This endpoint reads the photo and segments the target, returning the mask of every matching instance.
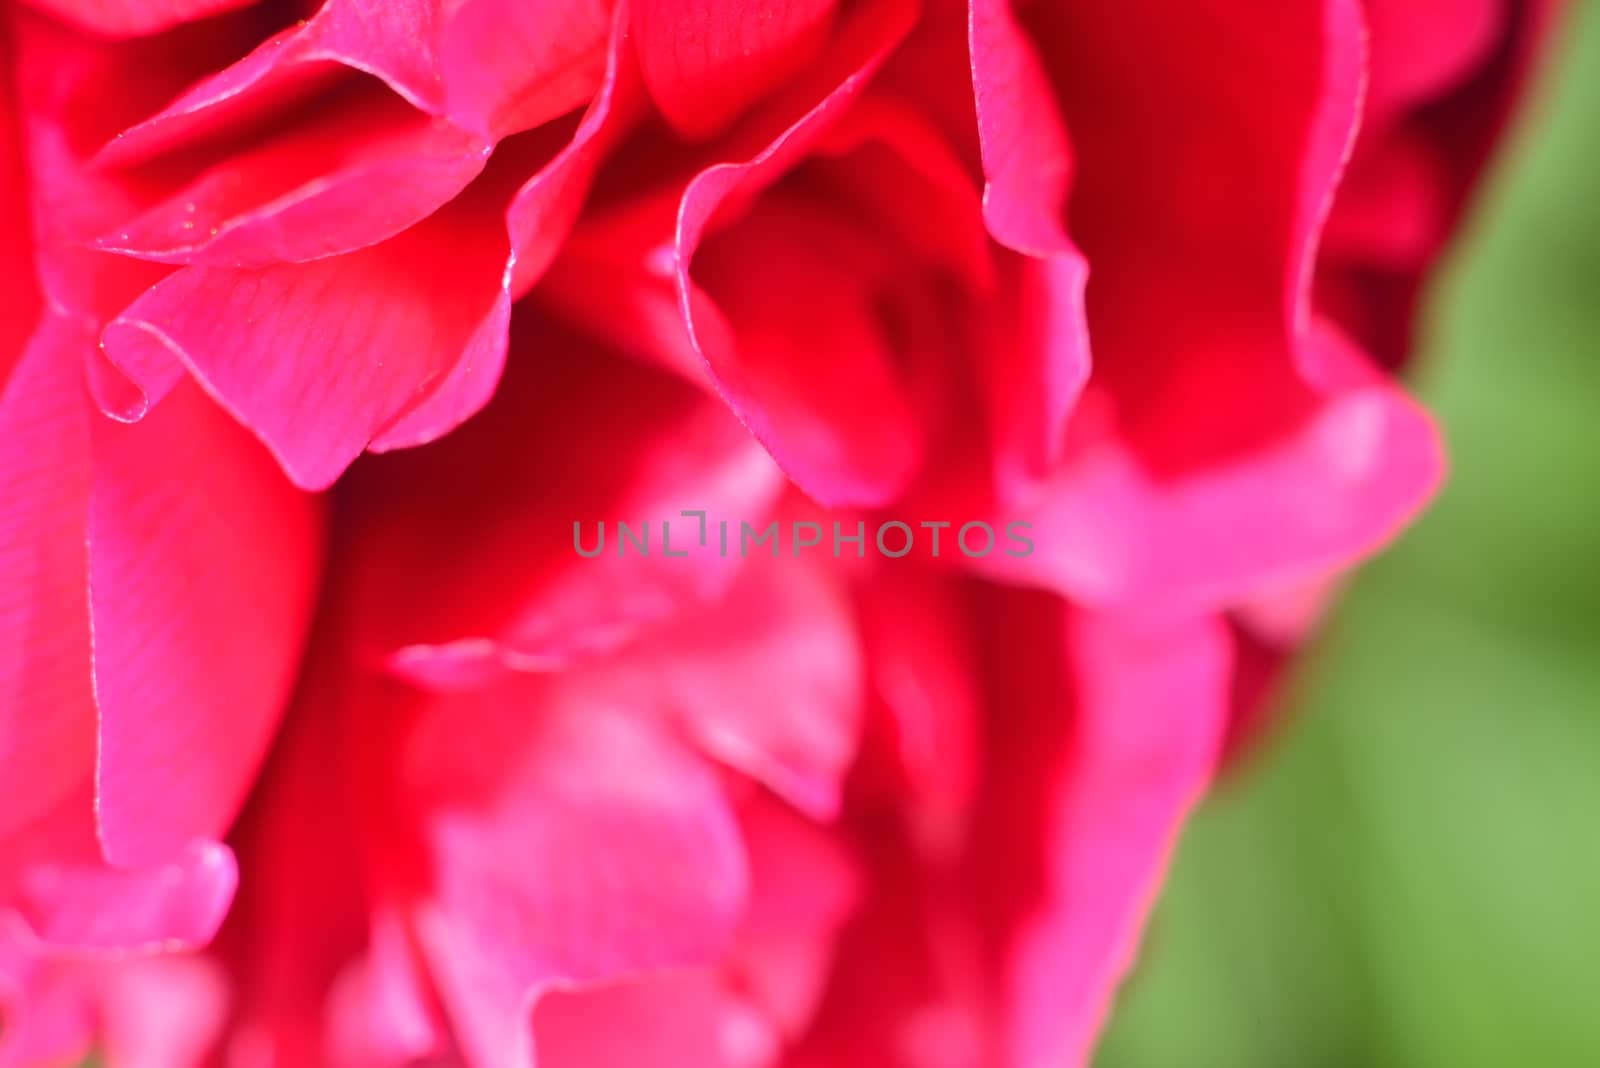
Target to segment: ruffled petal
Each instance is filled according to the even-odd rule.
[[[542,0],[532,3],[510,0],[467,0],[452,12],[443,38],[442,63],[448,113],[454,121],[495,138],[535,127],[589,101],[603,82],[614,3],[610,0]]]
[[[868,5],[843,23],[823,60],[798,92],[824,87],[797,120],[787,118],[774,136],[755,126],[756,152],[709,168],[695,176],[681,197],[676,232],[676,285],[692,341],[730,406],[794,479],[819,502],[833,505],[885,503],[908,482],[919,456],[911,415],[893,387],[886,342],[864,307],[842,304],[837,317],[809,314],[817,302],[845,298],[843,280],[793,243],[783,242],[783,256],[773,256],[785,216],[750,216],[756,258],[765,260],[765,271],[756,273],[737,251],[722,271],[701,242],[713,240],[714,222],[732,217],[800,160],[858,93],[909,27],[911,12],[898,3]],[[728,307],[719,307],[691,272],[714,274]],[[784,285],[802,287],[796,296],[785,295]],[[777,285],[769,283],[771,271],[784,271]],[[828,358],[796,362],[803,353]],[[834,359],[834,349],[852,355]]]
[[[412,923],[462,1048],[474,1068],[520,1068],[533,1062],[532,1005],[549,987],[629,977],[645,970],[713,961],[726,949],[744,905],[748,876],[737,824],[709,767],[651,721],[597,706],[555,680],[529,678],[468,697],[436,699],[420,712],[400,750],[396,799],[415,831],[425,872],[410,901]]]
[[[984,217],[991,234],[1003,245],[1028,257],[1008,280],[1007,291],[1016,294],[1016,306],[994,319],[1008,328],[986,350],[986,369],[980,380],[989,392],[999,493],[1014,495],[1020,482],[1040,478],[1060,456],[1067,421],[1090,370],[1090,341],[1083,302],[1088,265],[1064,228],[1067,197],[1074,165],[1067,133],[1044,68],[1005,0],[971,0],[968,29],[978,130],[985,172]]]
[[[469,194],[427,221],[386,242],[347,255],[256,270],[188,267],[162,281],[129,306],[105,331],[102,344],[119,365],[155,345],[177,353],[208,392],[262,439],[297,486],[324,489],[369,445],[411,445],[443,433],[486,399],[503,361],[509,300],[503,287],[507,249],[495,207]],[[404,421],[444,384],[457,402],[427,409],[433,419]],[[480,371],[470,379],[450,373],[463,366]]]
[[[155,205],[98,239],[96,248],[165,263],[241,268],[316,259],[373,245],[412,226],[450,200],[483,170],[490,144],[449,123],[421,113],[375,84],[371,90],[359,84],[327,101],[308,120],[210,166]]]

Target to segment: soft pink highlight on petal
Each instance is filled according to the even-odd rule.
[[[324,489],[373,441],[384,436],[444,384],[466,388],[471,396],[424,424],[410,423],[396,437],[411,443],[442,433],[488,396],[482,378],[497,379],[504,352],[504,235],[482,227],[474,206],[466,203],[379,245],[344,256],[253,271],[188,267],[149,290],[106,330],[104,344],[112,357],[155,336],[177,349],[206,390],[262,439],[297,486]],[[462,364],[481,369],[476,377],[450,374]]]
[[[535,127],[589,101],[603,82],[614,3],[610,0],[537,0],[531,3],[512,0],[466,0],[453,11],[445,31],[442,53],[447,111],[454,121],[497,138]]]
[[[92,342],[64,321],[50,316],[40,327],[0,394],[0,628],[9,651],[0,658],[0,781],[6,782],[7,802],[0,810],[0,839],[48,811],[84,783],[93,763],[93,708],[89,682],[89,633],[86,595],[87,557],[83,534],[91,473],[88,403],[79,374],[83,349]]]
[[[1228,644],[1225,629],[1213,619],[1153,623],[1080,615],[1070,627],[1070,655],[1079,675],[1067,760],[1057,770],[1049,792],[1046,895],[1033,919],[1019,931],[1010,966],[1008,1062],[1026,1068],[1086,1063],[1117,982],[1132,963],[1141,929],[1182,821],[1208,785],[1227,721]]]
[[[713,959],[725,948],[743,904],[747,877],[737,827],[709,770],[657,726],[575,700],[558,686],[530,679],[473,698],[439,700],[414,727],[401,766],[405,808],[417,821],[429,873],[412,906],[415,929],[465,1052],[475,1068],[521,1068],[532,1056],[531,1006],[543,989]]]
[[[106,857],[114,863],[149,864],[176,853],[192,838],[219,838],[231,823],[277,725],[295,677],[318,578],[320,519],[315,503],[289,486],[263,449],[191,385],[170,397],[158,411],[134,427],[97,426],[95,476],[88,526],[95,679],[100,723],[96,813]]]

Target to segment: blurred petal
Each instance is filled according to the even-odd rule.
[[[988,632],[996,662],[1005,664],[995,699],[1008,711],[995,721],[989,792],[974,837],[976,894],[990,901],[1005,945],[1003,1028],[1006,1062],[1029,1068],[1085,1063],[1119,979],[1132,962],[1138,938],[1182,821],[1208,785],[1227,725],[1230,659],[1226,628],[1216,618],[1149,620],[1076,614],[1051,627],[1062,608],[1036,599],[1030,607],[1014,600]],[[1037,872],[1015,864],[1018,849],[1036,832],[1043,852]],[[1054,691],[1062,670],[1051,637],[1066,639],[1069,695]],[[990,882],[985,875],[1004,859],[1012,864],[1006,878]]]
[[[92,33],[116,37],[156,33],[187,21],[209,17],[218,13],[250,4],[255,0],[26,0],[39,9]]]
[[[1074,166],[1066,129],[1042,63],[1003,0],[971,0],[969,26],[972,77],[985,174],[984,216],[990,232],[1003,245],[1027,256],[1007,289],[1018,294],[1012,313],[995,318],[1013,328],[986,350],[988,364],[981,380],[990,390],[990,407],[1002,495],[1014,491],[1016,480],[1041,476],[1058,458],[1064,442],[1066,422],[1090,370],[1090,342],[1083,301],[1088,269],[1081,253],[1064,231],[1066,203]]]
[[[519,318],[515,357],[500,391],[484,415],[431,449],[368,459],[352,476],[349,489],[364,540],[351,574],[366,601],[364,641],[407,676],[443,686],[468,681],[486,668],[556,669],[611,648],[724,592],[742,564],[737,549],[741,520],[759,525],[782,489],[782,477],[757,443],[719,406],[672,376],[623,360],[586,340],[528,316]],[[722,553],[717,530],[721,521],[732,523],[733,553]],[[705,510],[705,537],[700,517],[681,515],[684,509]],[[645,543],[629,547],[620,524]],[[594,553],[605,523],[605,549]]]
[[[738,829],[711,771],[659,726],[591,703],[552,680],[518,680],[469,698],[435,699],[420,714],[404,744],[397,799],[419,832],[427,873],[411,905],[415,930],[465,1053],[475,1068],[522,1068],[532,1057],[531,1006],[548,987],[626,977],[642,971],[712,960],[724,951],[743,907],[747,879]]]

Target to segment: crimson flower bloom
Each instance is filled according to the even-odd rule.
[[[1548,13],[1540,0],[455,0],[30,0],[0,6],[0,629],[0,1066],[66,1065],[97,1047],[112,1068],[384,1066],[1055,1066],[1085,1061],[1183,815],[1205,789],[1265,667],[1300,635],[1294,606],[1389,537],[1422,507],[1441,475],[1436,431],[1389,376],[1406,352],[1412,309],[1513,99]]]

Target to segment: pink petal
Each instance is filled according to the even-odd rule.
[[[1420,4],[1399,0],[1366,0],[1365,7],[1371,42],[1369,106],[1375,122],[1384,122],[1400,110],[1457,88],[1490,55],[1505,33],[1512,5],[1503,0],[1450,0],[1440,3]]]
[[[1005,673],[993,695],[1006,710],[994,723],[993,780],[974,837],[975,892],[989,902],[1007,948],[1002,1019],[1006,1063],[1029,1067],[1085,1063],[1118,980],[1129,964],[1181,821],[1207,786],[1227,724],[1229,650],[1226,629],[1214,618],[1152,620],[1076,615],[1052,627],[1061,606],[1014,597],[986,629],[993,655]],[[1036,833],[1042,854],[1037,870],[1019,859],[1018,849]],[[1053,643],[1064,640],[1070,675],[1051,665],[1064,651]]]
[[[600,87],[607,64],[607,41],[613,20],[611,0],[542,0],[532,3],[503,0],[467,0],[453,11],[444,34],[442,57],[448,113],[456,122],[495,138],[534,128],[587,102]]]
[[[704,752],[761,782],[792,805],[821,821],[837,815],[843,778],[853,758],[860,727],[862,677],[857,638],[848,604],[828,576],[789,560],[752,560],[722,602],[696,614],[685,615],[607,658],[570,673],[573,685],[585,687],[594,703],[625,706],[678,722]]]
[[[33,937],[16,917],[0,910],[0,1017],[6,1024],[0,1031],[0,1068],[33,1068],[41,1064],[71,1064],[80,1061],[89,1051],[94,1035],[93,1005],[81,971],[43,960]]]
[[[673,125],[690,137],[705,137],[725,126],[748,105],[817,58],[833,28],[836,4],[831,0],[633,0],[633,18],[644,77],[657,104]]]
[[[619,5],[615,14],[602,81],[569,143],[518,189],[506,211],[506,223],[516,257],[511,290],[514,298],[525,295],[555,259],[579,217],[600,163],[626,131],[646,112],[636,57],[627,33],[626,5]]]
[[[155,33],[188,21],[210,17],[218,13],[245,6],[253,0],[27,0],[35,7],[92,33],[114,37],[132,36]]]
[[[201,956],[160,955],[148,958],[136,958],[101,967],[95,979],[101,1015],[102,1047],[107,1062],[122,1068],[203,1068],[227,1021],[229,991],[225,977],[215,961]]]
[[[261,438],[296,484],[308,489],[326,488],[370,443],[412,444],[447,431],[489,394],[482,381],[496,379],[503,356],[507,299],[502,287],[506,253],[504,231],[471,193],[445,210],[389,241],[340,257],[251,271],[190,266],[151,288],[106,329],[102,343],[114,362],[131,361],[154,345],[176,350],[207,391]],[[427,407],[428,420],[405,420],[441,387],[449,387],[450,403]],[[480,370],[475,378],[450,374],[458,365]]]
[[[161,408],[135,427],[97,424],[94,489],[89,514],[90,580],[96,690],[100,713],[97,812],[106,857],[114,863],[149,864],[174,854],[191,838],[220,838],[231,823],[278,723],[294,681],[318,581],[320,519],[315,503],[289,486],[264,450],[192,386],[174,393]]]
[[[90,481],[89,410],[79,372],[84,353],[93,340],[55,316],[42,324],[0,394],[0,629],[7,637],[8,653],[0,659],[0,780],[6,783],[6,803],[0,810],[0,838],[42,816],[87,781],[94,763],[94,714],[90,684],[89,627],[85,589],[88,569],[84,530]]]
[[[376,244],[415,224],[455,196],[482,170],[490,145],[444,121],[428,118],[381,87],[362,92],[359,87],[327,102],[313,118],[219,162],[131,221],[126,220],[96,243],[101,249],[163,262],[238,268],[316,259]]]
[[[968,28],[972,76],[985,175],[984,214],[990,232],[1004,245],[1031,258],[1018,266],[1006,289],[1017,294],[1017,307],[994,320],[1012,327],[988,347],[988,372],[980,378],[988,390],[1000,493],[1015,494],[1018,481],[1039,478],[1060,456],[1066,423],[1090,370],[1090,343],[1083,301],[1088,271],[1083,256],[1064,231],[1065,208],[1074,165],[1065,127],[1043,65],[1004,0],[971,0]]]
[[[528,679],[467,698],[436,700],[421,714],[405,743],[398,787],[407,818],[415,821],[428,873],[412,905],[413,924],[466,1057],[477,1068],[525,1066],[532,1056],[531,1006],[542,991],[556,985],[624,978],[646,970],[713,960],[724,950],[743,907],[747,877],[738,828],[708,767],[650,722],[590,704],[555,681]]]
[[[824,993],[840,929],[854,916],[864,893],[860,872],[837,826],[814,823],[777,799],[755,792],[742,807],[741,816],[751,872],[750,902],[740,940],[728,963],[729,982],[748,993],[790,1041],[811,1024]]]
[[[122,166],[249,123],[272,111],[300,101],[353,69],[380,79],[402,98],[434,114],[442,113],[443,94],[436,51],[440,4],[435,0],[327,0],[312,18],[272,36],[239,61],[191,86],[161,111],[122,133],[100,155],[101,162]]]
[[[1135,453],[1113,439],[1074,451],[1033,509],[1015,517],[1032,523],[1033,555],[1022,559],[996,551],[979,565],[992,574],[1039,581],[1093,605],[1153,603],[1217,607],[1283,584],[1305,581],[1353,562],[1384,544],[1412,519],[1437,488],[1445,466],[1437,432],[1427,414],[1391,385],[1378,383],[1332,392],[1297,429],[1255,450],[1172,477],[1151,472]],[[1339,355],[1342,366],[1363,368],[1367,359],[1321,328],[1313,344]]]
[[[0,397],[0,522],[5,528],[0,569],[7,595],[0,608],[7,631],[19,639],[21,656],[0,661],[0,768],[10,789],[0,858],[0,902],[14,906],[36,936],[55,947],[76,950],[121,950],[173,943],[198,944],[210,938],[231,895],[235,876],[231,856],[222,846],[196,842],[168,863],[123,868],[106,866],[95,834],[92,793],[94,716],[87,589],[89,562],[84,540],[92,473],[88,403],[79,376],[88,337],[54,316],[42,326]]]
[[[812,303],[842,297],[840,278],[819,269],[814,256],[798,260],[805,248],[778,241],[794,218],[752,218],[757,252],[767,250],[765,269],[786,271],[779,285],[757,285],[748,261],[730,258],[721,272],[711,256],[695,270],[709,271],[729,289],[730,309],[720,309],[690,277],[690,267],[717,214],[746,204],[795,164],[851,100],[906,31],[909,12],[896,3],[870,6],[844,22],[814,76],[800,86],[815,102],[742,161],[719,164],[697,174],[681,198],[675,244],[678,294],[693,342],[711,370],[719,391],[790,475],[820,502],[831,504],[878,503],[892,498],[909,478],[918,455],[907,412],[892,399],[884,346],[860,308],[845,305],[839,318],[810,315]],[[798,368],[794,358],[819,346],[842,346],[852,357]],[[887,428],[878,431],[861,414],[876,403]],[[794,299],[784,296],[781,285],[804,285]]]
[[[898,496],[921,460],[921,434],[900,380],[891,338],[879,320],[863,265],[882,253],[820,203],[768,193],[741,223],[700,243],[693,266],[695,285],[686,298],[699,347],[752,432],[768,446],[776,461],[820,503],[835,506],[884,504]]]
[[[33,863],[22,876],[16,908],[38,938],[53,949],[79,954],[85,953],[168,950],[203,946],[214,936],[233,897],[239,876],[233,855],[224,845],[196,841],[164,864],[136,869],[113,868],[87,863]]]
[[[718,979],[711,970],[694,970],[571,992],[556,992],[541,1000],[534,1015],[538,1065],[542,1068],[631,1068],[643,1064],[665,1068],[760,1068],[777,1062],[782,1050],[782,1037],[760,1007]]]

